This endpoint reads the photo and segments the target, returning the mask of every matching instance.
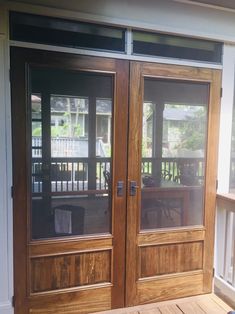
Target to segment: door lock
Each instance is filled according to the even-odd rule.
[[[118,181],[117,184],[117,195],[118,197],[123,196],[124,190],[123,191],[124,183],[123,181]]]
[[[131,196],[135,196],[138,188],[140,187],[138,185],[137,187],[137,182],[135,181],[130,181],[130,186],[129,195]]]

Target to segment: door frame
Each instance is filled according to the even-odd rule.
[[[161,79],[166,79],[179,80],[187,82],[201,82],[210,84],[208,104],[208,120],[207,124],[205,182],[204,205],[204,224],[201,226],[197,226],[167,229],[149,230],[139,230],[140,225],[141,189],[137,189],[136,196],[128,196],[127,201],[127,226],[129,234],[127,238],[127,250],[126,252],[127,264],[126,274],[127,272],[126,305],[130,306],[145,303],[161,301],[164,297],[164,289],[172,289],[171,296],[165,294],[165,299],[176,298],[194,294],[207,293],[212,292],[215,221],[217,174],[218,149],[220,105],[221,71],[217,70],[174,65],[166,65],[153,63],[133,61],[130,65],[130,97],[128,153],[128,185],[130,185],[130,181],[137,181],[137,186],[141,187],[141,151],[142,129],[142,107],[144,96],[144,78],[147,77]],[[196,273],[191,272],[186,281],[182,275],[172,277],[171,275],[159,276],[152,278],[139,278],[140,256],[141,247],[148,246],[183,242],[188,240],[193,241],[202,241],[204,247],[202,265],[202,270]],[[195,287],[192,291],[187,293],[188,285],[190,281],[196,281]],[[185,291],[181,296],[173,287],[178,286]],[[150,295],[149,299],[143,295],[148,293]]]
[[[112,194],[112,234],[84,236],[70,240],[76,243],[76,252],[82,252],[87,249],[86,245],[91,245],[90,250],[95,249],[98,242],[98,250],[103,248],[110,251],[110,262],[111,266],[110,283],[100,285],[99,289],[90,287],[87,290],[85,286],[65,291],[69,292],[72,299],[77,301],[77,305],[83,312],[85,304],[90,305],[93,311],[97,311],[124,306],[125,298],[125,259],[126,215],[126,191],[127,149],[128,95],[128,88],[129,62],[124,60],[76,55],[21,48],[11,48],[11,76],[12,114],[13,180],[13,213],[14,253],[14,279],[15,313],[24,314],[28,312],[30,308],[40,308],[40,302],[52,306],[59,302],[64,303],[64,293],[60,291],[56,293],[47,293],[42,297],[38,294],[33,295],[30,289],[30,259],[42,254],[47,245],[59,243],[63,246],[66,241],[55,239],[31,241],[29,236],[30,224],[29,214],[30,210],[30,172],[28,168],[30,164],[31,134],[29,134],[27,126],[28,120],[27,104],[29,100],[29,94],[28,89],[29,83],[28,70],[30,66],[48,67],[72,70],[113,74],[115,83],[113,90],[114,95],[113,128],[113,150],[112,161],[113,167]],[[123,181],[124,185],[122,198],[117,196],[117,181]],[[34,256],[35,248],[39,245],[38,253]]]

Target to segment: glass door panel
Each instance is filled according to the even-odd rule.
[[[32,88],[31,99],[32,145],[32,239],[102,233],[111,233],[111,214],[112,142],[112,109],[113,79],[112,75],[77,73],[59,70],[32,68],[31,73]]]
[[[141,229],[149,229],[195,225],[203,225],[204,187],[207,123],[207,118],[209,93],[208,84],[171,81],[146,78],[144,81],[144,99],[142,117],[142,152],[141,175]]]

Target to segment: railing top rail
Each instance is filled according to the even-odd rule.
[[[235,194],[229,193],[226,194],[218,193],[216,198],[217,200],[217,207],[229,211],[235,212]]]
[[[98,161],[99,162],[110,162],[111,158],[112,157],[93,157],[95,158],[87,157],[52,157],[51,160],[51,162],[88,162],[90,160],[94,160],[94,159]],[[43,158],[41,157],[32,157],[32,161],[37,162],[42,162]]]
[[[180,160],[181,161],[186,161],[190,160],[195,161],[203,161],[204,159],[204,157],[195,157],[197,158],[193,157],[164,157],[160,158],[154,157],[144,157],[143,156],[142,161],[148,161],[150,162],[154,160],[163,161],[176,161]]]

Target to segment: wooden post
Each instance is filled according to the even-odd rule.
[[[160,185],[161,181],[162,153],[162,149],[163,129],[163,120],[164,102],[160,101],[161,102],[155,100],[156,104],[153,108],[153,158],[152,171],[153,177],[157,185]]]
[[[88,119],[89,123],[88,128],[88,155],[89,159],[88,164],[88,190],[96,190],[96,97],[94,96],[89,96],[89,114]]]

